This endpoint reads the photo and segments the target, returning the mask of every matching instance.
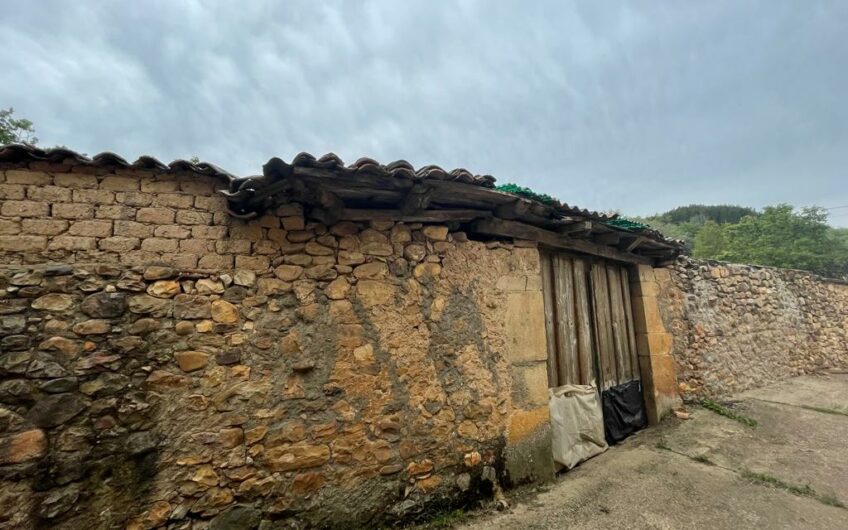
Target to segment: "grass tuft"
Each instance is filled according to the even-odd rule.
[[[432,519],[426,523],[423,528],[434,530],[452,528],[465,520],[468,516],[465,511],[459,509],[458,509],[442,513]]]
[[[835,415],[848,416],[848,412],[840,410],[822,407],[811,406],[807,405],[801,405],[801,407],[809,410],[826,414]]]
[[[846,507],[839,499],[832,494],[819,494],[808,484],[802,486],[786,482],[774,476],[764,473],[758,473],[747,470],[742,470],[741,476],[753,483],[785,490],[797,496],[809,497],[827,505],[842,508]]]
[[[705,455],[697,455],[690,458],[695,461],[706,465],[712,466],[716,465]]]
[[[745,416],[734,411],[719,403],[708,398],[702,398],[699,403],[703,407],[715,413],[741,423],[745,425],[753,428],[757,427],[758,423],[755,419]]]

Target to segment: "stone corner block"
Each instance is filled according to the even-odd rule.
[[[543,297],[540,291],[509,292],[506,297],[505,322],[505,331],[507,346],[507,356],[511,363],[521,363],[533,361],[543,361],[547,359],[547,348]]]

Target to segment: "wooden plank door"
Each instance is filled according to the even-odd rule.
[[[595,380],[593,335],[587,272],[587,265],[581,259],[560,253],[546,253],[542,253],[542,279],[545,307],[546,332],[548,348],[548,374],[549,386],[553,387],[568,384],[589,384]]]
[[[541,269],[545,309],[545,317],[548,354],[548,382],[550,387],[572,384],[596,384],[602,390],[640,377],[636,355],[627,268],[619,264],[556,252],[543,252]]]
[[[629,381],[641,379],[636,355],[632,313],[630,301],[627,267],[614,263],[594,262],[592,266],[591,282],[594,305],[594,319],[595,333],[598,338],[597,344],[598,374],[598,385],[603,390]]]

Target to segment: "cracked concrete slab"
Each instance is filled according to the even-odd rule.
[[[723,529],[752,528],[848,528],[848,508],[830,505],[848,502],[848,416],[817,411],[803,406],[840,410],[848,404],[848,374],[833,374],[825,376],[796,378],[738,396],[724,405],[734,412],[758,420],[755,428],[699,407],[690,407],[692,420],[669,419],[657,427],[640,432],[622,444],[560,476],[555,484],[528,498],[516,492],[510,510],[497,514],[484,514],[459,527],[468,530],[486,529],[615,528],[700,528]],[[762,480],[752,480],[749,472],[757,474]]]

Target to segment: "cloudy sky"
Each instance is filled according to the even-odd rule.
[[[167,161],[196,155],[238,174],[257,174],[268,157],[333,151],[349,162],[366,155],[383,162],[403,158],[418,166],[431,163],[495,175],[500,183],[515,182],[584,207],[641,215],[689,203],[737,203],[759,207],[779,202],[830,207],[848,205],[848,1],[807,1],[514,1],[499,0],[417,1],[139,1],[133,2],[0,0],[0,107],[14,107],[18,116],[34,120],[42,146],[61,144],[89,154],[110,150],[131,159],[146,153]],[[848,208],[832,210],[834,224],[848,226]]]

